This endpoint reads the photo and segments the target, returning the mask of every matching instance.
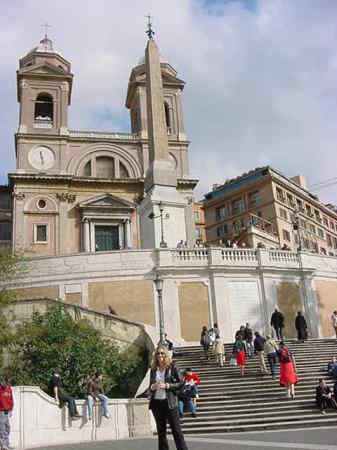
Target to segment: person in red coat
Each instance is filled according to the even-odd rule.
[[[14,405],[12,390],[9,384],[7,376],[3,376],[1,380],[0,387],[0,438],[1,446],[2,450],[8,450],[14,448],[9,444],[10,426],[9,418],[10,418]]]
[[[278,355],[280,363],[280,385],[286,387],[286,397],[289,398],[295,399],[295,386],[299,381],[298,377],[296,373],[296,364],[294,356],[291,353],[286,345],[281,340],[279,347]]]

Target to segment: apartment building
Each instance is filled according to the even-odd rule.
[[[238,246],[276,248],[282,248],[294,251],[301,247],[303,251],[307,251],[332,256],[337,256],[337,213],[331,205],[325,205],[319,201],[318,197],[307,190],[305,179],[302,175],[291,178],[286,177],[272,167],[257,168],[234,179],[227,181],[223,184],[214,186],[212,191],[206,194],[203,204],[205,215],[206,238],[209,245],[232,245],[234,241]]]
[[[200,202],[194,202],[193,205],[193,210],[195,226],[196,234],[196,242],[200,244],[206,243],[205,217],[203,206],[203,202],[199,201]]]

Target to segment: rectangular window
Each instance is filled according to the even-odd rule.
[[[276,193],[277,199],[283,202],[285,201],[285,199],[282,189],[281,189],[277,187],[276,189]]]
[[[223,224],[222,226],[218,227],[217,228],[217,235],[218,237],[227,236],[228,232],[228,229],[227,224]]]
[[[333,245],[334,249],[337,249],[337,238],[333,237]]]
[[[199,240],[202,236],[200,227],[196,227],[196,236]]]
[[[290,235],[289,231],[283,229],[283,239],[289,242],[290,242],[291,238],[290,240]]]
[[[330,222],[330,228],[333,230],[335,230],[334,224],[331,220]]]
[[[302,219],[300,219],[300,226],[304,229],[308,228],[307,227],[307,226],[306,222]]]
[[[48,225],[46,224],[35,224],[34,227],[34,242],[37,243],[46,243],[48,240]]]
[[[331,235],[327,234],[326,237],[327,235],[327,242],[329,247],[332,247],[332,239]]]
[[[319,237],[323,239],[324,239],[324,233],[322,229],[318,228],[317,227],[318,235]]]
[[[287,201],[290,206],[293,207],[295,206],[294,200],[292,195],[288,193],[287,194]]]
[[[12,224],[9,222],[3,222],[1,223],[0,224],[0,241],[11,241],[12,237]]]
[[[310,232],[314,234],[316,234],[316,229],[314,225],[312,224],[310,224]]]
[[[248,198],[249,204],[250,207],[254,207],[258,205],[259,205],[260,201],[259,191],[255,191],[253,192],[248,194]]]
[[[320,216],[320,214],[318,210],[314,210],[315,217],[318,222],[322,222],[322,220]]]
[[[306,205],[306,212],[307,216],[311,217],[312,216],[311,209],[310,205]]]
[[[194,211],[194,217],[196,222],[199,222],[200,220],[200,212],[198,211]]]
[[[306,238],[303,239],[303,244],[304,248],[309,249],[309,240]]]
[[[318,253],[318,244],[316,242],[312,242],[311,244],[312,246],[312,250],[316,253]]]
[[[328,227],[328,221],[327,217],[323,216],[323,222],[326,227]]]
[[[217,208],[216,211],[216,220],[223,220],[229,216],[229,214],[227,206],[222,206],[224,207]]]
[[[241,214],[245,210],[244,205],[243,199],[237,199],[232,202],[232,214],[235,215]]]
[[[300,212],[303,212],[303,204],[301,200],[300,199],[296,199],[297,207]]]
[[[281,208],[279,209],[280,213],[280,217],[286,220],[287,220],[288,216],[287,215],[287,211],[285,209]]]

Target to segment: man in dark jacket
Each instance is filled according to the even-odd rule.
[[[250,323],[246,323],[246,327],[244,329],[244,340],[246,341],[246,345],[247,351],[248,356],[253,356],[253,331],[249,324]]]
[[[305,319],[301,311],[298,311],[295,321],[295,327],[297,331],[298,336],[298,340],[303,343],[304,341],[307,337],[307,324]]]
[[[326,384],[324,379],[320,378],[318,386],[316,388],[316,403],[317,405],[320,409],[322,414],[326,414],[325,410],[329,407],[336,409],[337,407],[336,401],[333,397],[331,390]]]
[[[259,360],[259,364],[261,372],[262,373],[268,373],[264,358],[264,347],[266,340],[264,337],[259,334],[259,332],[255,332],[254,347],[254,351],[256,355],[257,353]]]
[[[275,309],[271,317],[271,325],[275,330],[277,338],[277,339],[282,341],[283,339],[283,334],[282,330],[284,327],[284,318],[283,314],[279,311],[277,307],[275,307]]]

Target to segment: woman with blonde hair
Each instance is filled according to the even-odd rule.
[[[154,352],[151,366],[149,392],[150,392],[150,400],[149,407],[152,411],[156,424],[158,436],[158,450],[169,450],[167,435],[167,421],[169,424],[173,435],[177,450],[188,450],[184,438],[180,425],[178,407],[178,393],[184,385],[184,377],[173,363],[166,347],[160,344]]]

